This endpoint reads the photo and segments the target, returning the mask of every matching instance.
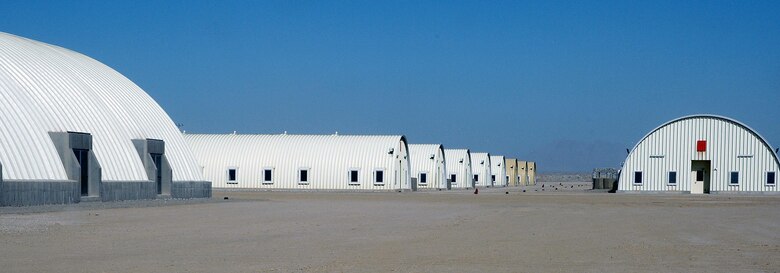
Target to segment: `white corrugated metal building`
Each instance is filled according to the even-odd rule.
[[[491,166],[491,177],[493,186],[498,187],[503,187],[507,186],[507,171],[505,163],[505,156],[490,156]]]
[[[212,181],[215,188],[289,190],[363,190],[374,191],[411,190],[410,166],[408,154],[408,146],[404,136],[317,135],[289,135],[285,134],[271,135],[249,134],[185,134],[185,138],[190,144],[203,169],[204,176]]]
[[[452,189],[447,180],[446,161],[442,144],[409,144],[409,154],[413,184],[416,183],[418,189]]]
[[[448,182],[450,180],[451,188],[455,189],[458,188],[462,189],[467,188],[473,188],[474,186],[472,178],[471,165],[471,155],[469,149],[444,149],[446,161],[446,167],[448,174]]]
[[[472,163],[472,173],[475,186],[480,187],[488,187],[492,186],[491,175],[492,175],[491,168],[491,159],[489,153],[471,153]]]
[[[76,202],[91,197],[106,201],[128,199],[156,198],[158,193],[174,195],[193,192],[192,187],[203,197],[210,197],[210,184],[203,179],[195,159],[174,123],[161,107],[145,92],[131,81],[113,69],[89,57],[67,49],[0,32],[0,133],[3,137],[0,143],[0,163],[2,170],[0,201],[4,205],[27,205]]]
[[[622,192],[680,192],[687,193],[750,192],[757,193],[772,192],[777,193],[776,179],[780,164],[776,153],[764,138],[751,128],[740,122],[726,117],[711,115],[693,115],[675,119],[665,123],[651,131],[641,139],[630,152],[622,167],[618,188]]]

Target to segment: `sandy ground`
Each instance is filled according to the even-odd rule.
[[[0,271],[5,272],[637,272],[775,272],[780,270],[780,196],[716,196],[611,194],[592,192],[539,192],[512,188],[482,190],[477,196],[470,192],[358,193],[224,192],[215,192],[213,201],[157,203],[150,205],[128,202],[116,203],[107,208],[96,205],[52,206],[47,209],[0,208]]]

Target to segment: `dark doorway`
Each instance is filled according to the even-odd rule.
[[[88,178],[89,170],[89,150],[85,149],[73,149],[74,154],[80,167],[80,176],[79,181],[80,179],[81,195],[84,196],[89,196],[89,176]]]
[[[154,165],[156,169],[155,181],[157,188],[157,194],[162,194],[162,154],[152,153],[150,155],[153,161]]]

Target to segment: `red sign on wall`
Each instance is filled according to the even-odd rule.
[[[698,140],[697,143],[696,148],[697,146],[697,152],[705,152],[707,147],[707,141],[705,140]]]

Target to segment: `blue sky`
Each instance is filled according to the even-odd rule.
[[[447,147],[462,147],[538,161],[539,171],[587,171],[595,167],[618,167],[625,157],[625,151],[650,130],[670,119],[698,112],[730,116],[753,127],[777,147],[780,143],[780,1],[363,1],[1,1],[0,31],[55,44],[86,54],[118,70],[151,94],[187,132],[295,133],[406,134],[411,143],[442,143]]]

